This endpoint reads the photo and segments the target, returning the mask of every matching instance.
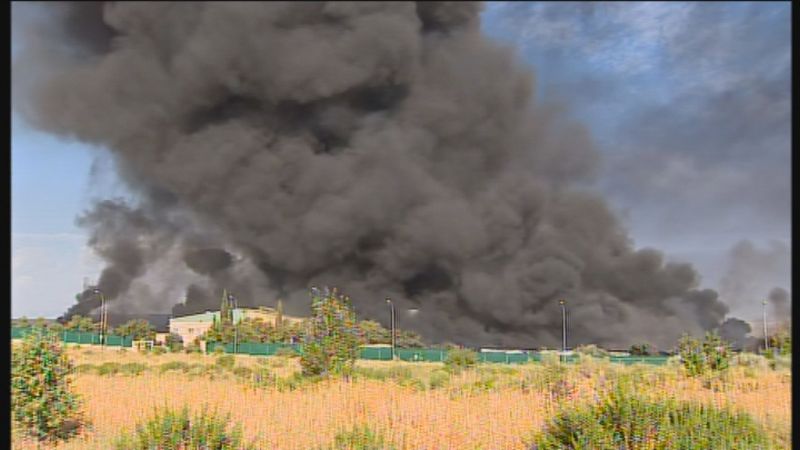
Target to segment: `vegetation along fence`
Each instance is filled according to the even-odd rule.
[[[205,348],[208,353],[214,352],[216,348],[221,347],[225,353],[232,353],[262,356],[272,356],[282,349],[293,349],[297,354],[302,353],[302,345],[298,344],[256,343],[247,342],[226,344],[214,342],[209,342]],[[522,364],[530,362],[541,362],[543,356],[537,352],[482,352],[478,353],[479,360],[483,362],[513,364]],[[395,349],[395,353],[398,359],[405,361],[432,362],[442,362],[446,360],[448,353],[447,349],[427,348],[415,348],[413,349]],[[68,343],[101,345],[101,335],[96,333],[69,331],[60,331],[59,336],[63,342]],[[668,356],[609,356],[609,362],[629,365],[639,363],[654,365],[666,365]],[[388,347],[361,347],[358,358],[368,360],[383,360],[388,361],[392,359],[392,349]],[[132,347],[133,337],[110,335],[106,337],[106,346]],[[12,339],[23,338],[31,332],[31,327],[25,328],[14,327],[11,331]],[[579,355],[573,354],[560,359],[571,364],[579,361]]]
[[[58,334],[61,340],[66,343],[85,344],[102,345],[102,340],[101,335],[96,333],[73,331],[60,331]],[[105,345],[109,346],[126,347],[132,347],[133,337],[125,336],[107,335]],[[11,333],[12,339],[18,339],[23,338],[31,332],[33,328],[12,328]]]

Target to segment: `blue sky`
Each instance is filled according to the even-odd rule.
[[[703,286],[718,288],[724,284],[732,247],[744,240],[752,241],[761,252],[779,261],[773,268],[754,269],[753,283],[739,295],[758,296],[777,283],[789,289],[790,205],[789,139],[790,3],[571,3],[555,2],[533,3],[493,2],[485,7],[483,27],[487,34],[510,47],[536,71],[538,99],[566,103],[573,116],[589,127],[604,162],[593,188],[604,193],[630,230],[636,245],[661,248],[670,259],[693,262],[703,276]],[[126,195],[101,149],[59,139],[32,129],[14,115],[12,122],[12,315],[56,317],[72,303],[84,277],[95,278],[103,265],[86,247],[86,234],[75,225],[75,218],[95,199]],[[15,21],[25,19],[36,7],[15,5]],[[25,42],[13,27],[12,52]]]

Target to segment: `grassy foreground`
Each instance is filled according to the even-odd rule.
[[[635,392],[656,401],[665,399],[690,400],[747,412],[766,429],[779,448],[790,448],[791,398],[791,374],[788,369],[774,370],[763,367],[733,367],[722,375],[688,379],[678,367],[620,366],[597,361],[577,365],[531,364],[521,366],[485,365],[456,374],[445,373],[443,364],[366,361],[357,361],[357,375],[350,381],[305,382],[298,378],[299,365],[295,359],[240,356],[223,358],[209,355],[166,354],[156,355],[91,347],[70,347],[69,354],[76,366],[74,387],[82,399],[91,427],[77,438],[54,449],[110,449],[120,432],[147,418],[157,406],[188,407],[198,412],[204,405],[230,415],[232,420],[242,425],[245,438],[261,449],[304,450],[330,447],[339,431],[367,425],[397,449],[493,449],[528,450],[533,436],[566,405],[589,404],[597,399],[597,393],[623,376],[635,380]],[[13,434],[13,449],[37,449],[37,445]]]

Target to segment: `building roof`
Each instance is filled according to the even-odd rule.
[[[272,316],[277,314],[277,311],[271,308],[262,307],[257,309],[253,308],[240,308],[232,309],[233,321],[238,322],[249,316],[263,314]],[[212,322],[220,319],[220,311],[207,311],[203,313],[171,318],[171,322]],[[284,319],[291,320],[302,320],[301,318],[284,315]]]

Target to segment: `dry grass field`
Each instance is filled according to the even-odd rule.
[[[591,401],[598,387],[620,373],[640,373],[643,393],[661,398],[668,396],[725,405],[749,412],[789,449],[791,414],[791,376],[790,371],[734,367],[724,377],[706,381],[679,376],[677,367],[625,367],[600,363],[585,363],[567,368],[567,373],[554,382],[555,367],[539,364],[518,366],[484,365],[457,375],[444,375],[441,363],[359,362],[359,372],[370,375],[347,381],[327,381],[288,388],[276,380],[289,377],[300,369],[295,359],[236,356],[236,366],[275,375],[274,380],[255,385],[250,371],[237,375],[231,370],[205,370],[215,366],[216,356],[176,354],[152,355],[93,347],[69,348],[76,366],[139,363],[147,367],[142,373],[101,375],[87,370],[76,370],[74,387],[84,401],[84,410],[93,425],[76,439],[55,448],[66,449],[110,449],[117,434],[145,418],[159,405],[186,406],[199,410],[204,404],[228,414],[243,426],[245,436],[261,449],[308,450],[330,445],[338,430],[365,423],[383,434],[397,449],[445,449],[524,450],[530,434],[541,427],[562,402]],[[33,449],[37,446],[14,435],[12,448]],[[180,369],[159,370],[167,362]],[[390,375],[382,380],[377,374]]]

